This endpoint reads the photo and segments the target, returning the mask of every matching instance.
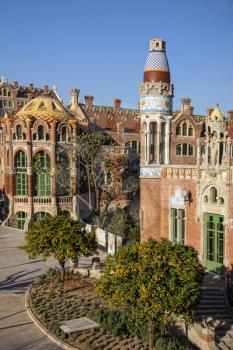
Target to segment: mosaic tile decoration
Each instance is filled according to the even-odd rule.
[[[157,176],[157,177],[161,176],[161,168],[157,167],[141,167],[140,170],[140,176]]]
[[[149,52],[144,71],[156,70],[165,71],[169,72],[169,66],[167,58],[166,53],[162,51],[152,51],[154,52]]]

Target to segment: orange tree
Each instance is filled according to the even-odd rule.
[[[54,217],[46,216],[46,217],[35,222],[32,227],[26,232],[25,237],[26,242],[25,249],[31,259],[38,257],[40,257],[45,260],[52,255],[58,262],[60,266],[61,283],[64,281],[65,269],[65,265],[68,259],[77,260],[81,256],[89,256],[96,253],[97,245],[94,232],[87,232],[83,223],[73,220],[62,215]]]
[[[157,241],[151,239],[141,244],[136,243],[123,248],[114,256],[109,256],[106,261],[106,265],[102,276],[96,283],[97,292],[108,301],[110,306],[115,307],[127,307],[141,320],[147,321],[148,329],[149,348],[153,350],[153,324],[159,325],[167,322],[171,316],[179,317],[189,324],[193,321],[195,314],[197,305],[201,292],[201,286],[204,276],[204,269],[198,259],[196,251],[191,247],[179,244],[174,244],[166,240]]]

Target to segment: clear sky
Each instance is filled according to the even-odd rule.
[[[122,107],[137,108],[139,96],[139,86],[142,80],[149,39],[159,37],[167,40],[167,53],[170,66],[172,80],[175,86],[174,108],[178,109],[180,97],[190,97],[196,113],[204,114],[207,108],[219,103],[224,113],[229,109],[233,109],[233,0],[84,0],[21,0],[1,1],[0,6],[1,19],[0,50],[0,76],[7,76],[10,82],[16,80],[25,85],[32,82],[37,86],[56,85],[60,94],[67,104],[71,87],[80,87],[80,98],[87,94],[95,95],[95,104],[111,105],[114,97],[122,98]]]

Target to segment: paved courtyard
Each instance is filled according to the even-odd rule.
[[[35,278],[50,267],[55,266],[55,262],[51,259],[45,263],[38,259],[30,261],[22,248],[20,248],[24,243],[24,231],[13,229],[0,226],[0,349],[5,350],[37,350],[42,349],[50,350],[61,349],[53,343],[35,326],[27,315],[24,305],[24,293],[28,286],[33,282]],[[80,266],[90,265],[90,259],[80,259]]]

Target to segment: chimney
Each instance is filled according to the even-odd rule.
[[[189,98],[182,98],[180,99],[181,105],[181,113],[186,114],[191,114],[192,116],[193,111],[193,107],[191,105],[191,99]]]
[[[207,111],[207,116],[210,116],[211,114],[214,110],[214,108],[208,108]]]
[[[44,85],[44,91],[48,92],[48,85]]]
[[[116,123],[117,127],[117,132],[120,133],[124,133],[124,123],[122,122],[118,122],[120,123]]]
[[[18,81],[13,81],[13,87],[16,88],[18,87]]]
[[[34,86],[34,84],[33,83],[29,83],[28,86],[31,90]]]
[[[113,101],[115,109],[116,108],[121,108],[121,99],[117,98],[116,97]]]
[[[72,88],[71,91],[71,103],[70,110],[72,111],[76,111],[78,104],[78,98],[80,90],[76,88]]]
[[[94,97],[89,95],[85,96],[84,96],[86,104],[89,106],[92,106],[93,105]]]
[[[228,115],[228,119],[231,119],[233,122],[233,110],[229,110],[227,111]]]

